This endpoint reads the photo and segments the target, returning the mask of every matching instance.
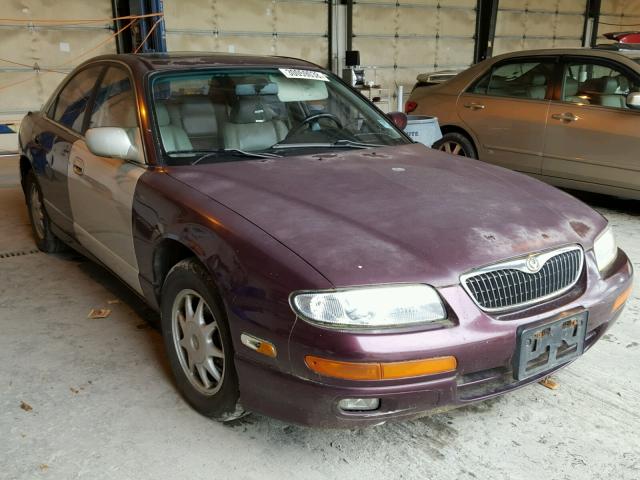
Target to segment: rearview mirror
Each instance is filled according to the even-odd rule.
[[[632,92],[627,95],[626,102],[627,106],[631,108],[640,108],[640,92]]]
[[[406,114],[402,112],[397,111],[395,112],[391,112],[386,115],[394,124],[397,127],[401,130],[405,130],[403,129],[406,128],[408,119]]]
[[[85,136],[87,146],[91,153],[98,156],[119,158],[127,160],[140,161],[138,150],[131,140],[126,130],[118,127],[101,127],[97,128],[92,128],[87,130]]]

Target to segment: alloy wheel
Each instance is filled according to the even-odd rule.
[[[32,222],[38,238],[43,239],[45,238],[45,226],[44,219],[45,221],[43,206],[40,197],[38,189],[35,183],[32,182],[29,199]]]
[[[449,140],[443,143],[439,146],[439,150],[443,151],[450,154],[462,156],[467,156],[463,146],[457,142]]]
[[[224,349],[217,321],[203,297],[193,290],[182,290],[175,297],[172,309],[172,335],[179,362],[188,380],[195,389],[204,395],[211,396],[218,392],[222,385],[224,377],[225,361]]]

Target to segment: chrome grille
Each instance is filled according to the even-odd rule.
[[[479,307],[487,311],[498,311],[517,308],[555,297],[570,289],[577,281],[582,270],[583,260],[583,250],[578,246],[572,246],[490,266],[462,276],[461,279],[464,287]]]

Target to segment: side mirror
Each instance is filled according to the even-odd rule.
[[[626,103],[629,108],[640,108],[640,92],[632,92],[628,94],[626,99]]]
[[[397,112],[391,112],[386,115],[394,124],[397,127],[401,130],[403,130],[406,128],[408,120],[406,113],[395,111]]]
[[[117,127],[101,127],[97,128],[92,128],[87,130],[85,135],[86,143],[90,152],[97,156],[108,157],[112,157],[136,161],[140,161],[138,149],[131,141],[129,135],[125,129]]]

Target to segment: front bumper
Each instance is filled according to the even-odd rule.
[[[547,323],[571,313],[587,310],[589,314],[585,352],[601,337],[620,315],[622,308],[613,311],[614,302],[631,284],[633,271],[626,255],[621,250],[617,259],[602,278],[596,268],[592,252],[587,252],[583,277],[574,290],[552,301],[508,316],[496,317],[479,310],[459,284],[438,290],[457,318],[452,326],[429,331],[397,332],[378,334],[336,332],[311,325],[303,321],[297,321],[290,336],[289,354],[291,371],[286,373],[245,358],[237,358],[236,365],[240,380],[241,403],[248,409],[290,422],[318,426],[348,428],[379,423],[393,419],[409,419],[431,411],[452,408],[493,397],[536,381],[567,365],[565,364],[522,381],[515,380],[512,371],[518,326]],[[303,362],[307,354],[344,361],[363,362],[371,361],[392,362],[451,355],[457,357],[458,367],[455,372],[417,378],[372,382],[351,381],[322,377],[309,370]],[[351,413],[337,408],[340,398],[380,398],[380,406],[376,411]]]

